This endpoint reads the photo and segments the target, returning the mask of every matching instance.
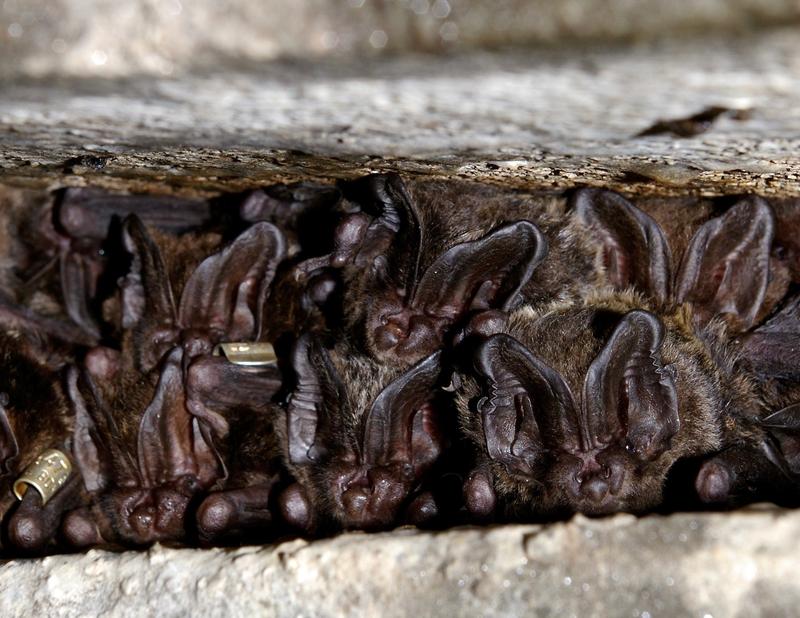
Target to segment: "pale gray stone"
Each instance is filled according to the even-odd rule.
[[[731,514],[686,514],[640,518],[624,515],[598,520],[577,517],[572,522],[544,526],[524,525],[456,529],[435,534],[408,529],[378,534],[350,534],[310,543],[298,539],[270,547],[198,550],[157,547],[145,552],[112,553],[92,550],[86,554],[14,561],[0,567],[0,616],[15,616],[316,616],[414,617],[431,616],[557,616],[652,618],[679,616],[747,617],[796,615],[800,600],[797,540],[800,536],[800,512],[755,508]]]
[[[562,45],[568,41],[641,40],[670,36],[728,31],[746,32],[758,25],[795,22],[800,18],[800,6],[793,0],[500,0],[201,0],[128,0],[119,3],[106,0],[5,0],[0,3],[0,75],[124,76],[133,74],[174,75],[194,68],[246,62],[262,62],[285,57],[361,57],[408,51],[438,52],[466,49],[477,46],[536,44]]]
[[[278,62],[246,70],[182,75],[175,78],[134,78],[118,81],[79,79],[10,82],[0,90],[0,180],[42,186],[91,183],[116,188],[215,192],[286,180],[341,177],[391,169],[413,174],[443,175],[527,187],[563,189],[582,183],[606,186],[627,192],[800,194],[800,37],[793,27],[746,37],[712,38],[632,46],[500,53],[477,52],[449,57],[401,57],[354,65]],[[696,113],[712,105],[753,110],[748,120],[721,117],[706,133],[688,139],[665,135],[635,137],[659,119],[675,119]],[[64,165],[69,159],[99,156],[99,165]]]

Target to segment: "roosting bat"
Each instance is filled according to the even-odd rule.
[[[138,219],[133,215],[125,221],[124,238],[133,259],[131,270],[122,283],[122,324],[126,331],[121,353],[105,348],[95,348],[87,355],[84,371],[72,370],[68,390],[76,416],[74,455],[92,504],[69,514],[64,523],[64,535],[76,547],[103,543],[144,545],[157,541],[185,539],[191,519],[189,513],[216,484],[223,483],[227,475],[225,455],[229,437],[228,412],[260,414],[282,383],[276,366],[242,367],[214,353],[215,347],[226,342],[258,343],[262,331],[270,282],[285,250],[282,234],[271,224],[259,223],[244,231],[229,245],[195,266],[184,252],[162,251]],[[176,304],[174,290],[182,291]]]
[[[302,529],[319,531],[331,528],[380,529],[404,523],[421,523],[436,516],[439,508],[429,490],[453,437],[455,414],[440,388],[441,353],[434,353],[404,372],[378,362],[343,347],[328,351],[317,337],[305,335],[298,342],[292,359],[297,380],[286,410],[286,464],[297,482],[281,496],[282,512],[287,521]]]
[[[114,287],[116,280],[126,268],[125,259],[116,252],[120,221],[133,211],[146,223],[167,233],[180,234],[209,224],[212,216],[207,202],[162,196],[111,194],[102,190],[69,188],[57,193],[52,200],[17,216],[16,228],[26,250],[18,249],[15,268],[22,282],[22,295],[16,294],[17,304],[29,304],[29,299],[36,293],[48,295],[55,300],[46,309],[51,312],[62,308],[66,318],[59,329],[50,328],[52,335],[60,339],[85,345],[96,343],[104,336],[101,303]],[[57,312],[49,321],[56,325]],[[36,304],[42,306],[41,297]]]
[[[670,246],[655,220],[616,194],[587,190],[576,193],[573,208],[598,240],[598,250],[614,288],[599,290],[581,302],[556,302],[540,309],[523,308],[511,316],[503,330],[477,345],[474,358],[475,383],[467,380],[460,401],[461,424],[477,447],[483,460],[465,486],[465,500],[474,513],[486,515],[495,508],[496,494],[507,507],[541,513],[562,511],[598,514],[622,510],[637,512],[659,505],[666,476],[678,459],[714,454],[739,444],[757,444],[766,437],[760,421],[766,411],[755,382],[736,365],[740,359],[730,340],[752,328],[783,294],[769,288],[779,285],[785,294],[787,278],[770,275],[770,256],[774,235],[774,216],[767,203],[754,197],[740,201],[723,215],[704,223],[694,234],[673,280]],[[696,486],[702,500],[719,500],[719,487],[701,474]]]
[[[264,221],[274,224],[283,231],[287,238],[287,255],[292,256],[299,254],[305,259],[330,253],[332,249],[333,231],[342,213],[339,208],[342,193],[334,186],[309,183],[296,183],[288,185],[275,185],[246,193],[239,206],[239,217],[246,222],[253,223]]]
[[[0,522],[4,522],[4,543],[21,550],[34,551],[43,549],[55,533],[63,510],[75,505],[69,494],[78,483],[68,456],[73,420],[62,386],[60,372],[53,370],[43,361],[36,342],[28,334],[3,332],[0,336]],[[17,497],[22,501],[18,506]]]
[[[287,237],[287,259],[283,261],[275,277],[273,299],[268,334],[271,340],[278,340],[288,335],[296,337],[299,333],[312,330],[323,331],[332,320],[329,302],[339,284],[338,278],[329,266],[335,227],[349,206],[343,204],[340,191],[336,187],[309,183],[297,183],[290,185],[277,185],[249,192],[241,201],[238,207],[240,219],[250,223],[266,221],[278,226]]]
[[[344,186],[345,196],[362,206],[360,211],[347,216],[337,228],[331,266],[342,270],[344,288],[342,305],[348,334],[362,338],[364,347],[382,362],[395,362],[406,366],[450,343],[467,322],[482,318],[491,321],[497,312],[504,313],[525,301],[533,303],[561,296],[592,279],[592,257],[579,237],[572,234],[563,212],[564,200],[547,195],[534,199],[504,194],[464,183],[406,183],[396,175],[374,175]]]

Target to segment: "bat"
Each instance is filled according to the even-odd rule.
[[[344,331],[359,338],[361,346],[380,361],[410,365],[457,339],[466,324],[499,319],[524,300],[533,303],[565,294],[585,282],[585,273],[592,271],[592,256],[560,216],[566,202],[553,196],[515,196],[464,183],[406,182],[395,174],[370,176],[343,186],[344,196],[361,208],[343,218],[336,231],[330,266],[341,271]]]
[[[49,294],[54,300],[50,303],[61,309],[73,328],[57,334],[83,345],[97,343],[105,335],[101,303],[114,290],[116,279],[123,274],[127,264],[116,251],[121,219],[133,212],[148,224],[170,234],[181,234],[193,229],[210,225],[212,215],[207,202],[163,196],[111,194],[98,189],[70,188],[56,192],[52,199],[31,209],[18,218],[17,227],[27,249],[24,259],[18,259],[18,276],[24,282],[21,288],[23,295],[16,301],[25,305],[33,294]],[[77,338],[75,330],[82,336]]]
[[[643,511],[661,504],[666,476],[677,460],[713,455],[738,444],[754,444],[764,438],[764,403],[753,380],[740,370],[732,340],[753,328],[781,295],[770,286],[786,290],[787,278],[771,274],[775,219],[768,203],[758,198],[744,198],[723,214],[699,225],[681,258],[675,262],[666,237],[654,219],[617,194],[589,189],[575,193],[572,210],[597,240],[597,253],[611,283],[578,301],[556,301],[542,308],[524,308],[511,315],[505,328],[482,341],[474,350],[473,366],[459,399],[460,424],[476,445],[483,459],[465,485],[465,502],[476,515],[488,516],[500,501],[507,509],[541,513]],[[701,478],[695,483],[702,500],[719,499],[719,490]]]
[[[329,266],[330,254],[333,249],[333,231],[348,207],[343,203],[341,193],[335,186],[306,183],[297,183],[289,185],[277,185],[248,192],[243,197],[237,195],[239,218],[249,224],[261,221],[267,221],[279,227],[287,238],[287,256],[276,273],[268,337],[274,341],[292,341],[302,332],[313,330],[324,331],[333,320],[335,311],[331,302],[340,286],[339,278]]]
[[[295,183],[290,185],[280,184],[251,191],[242,196],[238,207],[239,216],[244,222],[253,223],[264,221],[274,224],[285,233],[287,241],[287,256],[300,254],[305,258],[328,254],[332,249],[333,231],[341,215],[341,192],[334,186],[309,183]]]
[[[4,535],[6,547],[27,552],[37,552],[45,548],[56,531],[61,513],[72,504],[71,488],[75,485],[75,474],[56,479],[52,487],[42,486],[41,481],[24,482],[24,478],[32,478],[29,472],[39,456],[53,449],[67,453],[73,421],[58,371],[51,368],[37,346],[38,342],[23,332],[1,332],[0,337],[0,519],[4,524]],[[22,499],[18,504],[16,494]]]
[[[225,480],[228,474],[224,453],[231,433],[226,415],[229,411],[263,413],[264,405],[280,387],[280,376],[275,367],[243,367],[214,352],[217,345],[227,342],[257,343],[261,337],[270,282],[286,248],[281,233],[269,223],[257,223],[240,234],[233,242],[200,260],[215,241],[209,238],[160,239],[133,214],[124,221],[123,234],[126,249],[132,254],[131,270],[121,283],[121,321],[125,332],[121,352],[97,346],[88,353],[82,369],[74,368],[70,373],[69,394],[76,420],[73,454],[90,498],[90,505],[71,511],[63,523],[64,535],[74,547],[102,544],[141,546],[157,541],[179,541],[186,538],[192,509],[204,494]]]
[[[292,525],[308,532],[356,528],[369,530],[387,528],[403,523],[420,523],[438,516],[438,508],[429,486],[440,470],[453,434],[455,415],[439,386],[442,364],[440,351],[432,354],[405,371],[378,363],[343,346],[329,351],[315,334],[306,334],[299,339],[293,353],[292,364],[296,378],[285,412],[284,436],[285,464],[296,482],[285,490],[279,498],[279,505],[284,518]]]

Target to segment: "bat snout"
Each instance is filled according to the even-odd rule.
[[[395,519],[399,508],[408,493],[405,484],[395,478],[390,474],[380,470],[368,470],[358,475],[348,483],[341,495],[341,503],[344,513],[346,526],[367,529],[376,529],[390,527]]]
[[[604,479],[595,477],[582,484],[581,489],[581,494],[584,499],[595,505],[601,505],[608,496],[610,488],[608,482]]]
[[[377,349],[381,352],[387,352],[397,346],[400,342],[408,337],[408,324],[396,319],[387,319],[385,323],[375,329],[374,342]]]
[[[156,518],[156,508],[151,504],[143,504],[136,507],[129,517],[129,522],[132,529],[138,537],[145,541],[151,538]]]
[[[620,509],[620,496],[624,483],[625,472],[623,466],[613,458],[609,458],[605,452],[601,451],[594,456],[588,453],[576,463],[568,484],[575,511],[593,515],[610,513]]]

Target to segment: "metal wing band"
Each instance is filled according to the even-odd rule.
[[[29,486],[33,487],[41,496],[43,506],[63,487],[72,474],[72,465],[66,454],[56,449],[49,449],[41,454],[23,473],[14,483],[13,490],[16,497],[21,501]]]

